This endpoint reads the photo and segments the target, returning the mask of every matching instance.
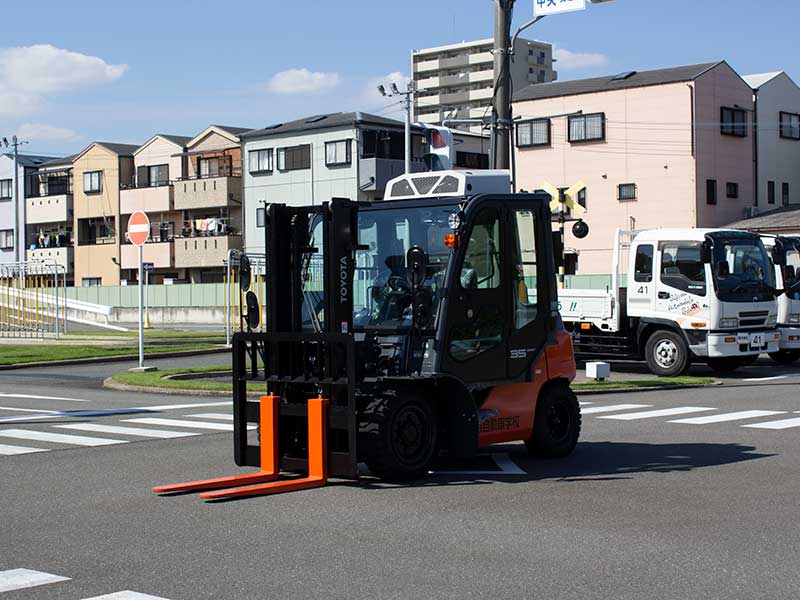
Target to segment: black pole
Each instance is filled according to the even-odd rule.
[[[494,71],[495,81],[493,101],[492,124],[493,142],[491,160],[491,167],[495,169],[510,169],[511,127],[511,79],[509,62],[510,58],[510,34],[511,22],[514,0],[495,0],[494,39]]]

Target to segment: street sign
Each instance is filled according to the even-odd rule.
[[[580,191],[587,186],[581,181],[574,184],[567,189],[564,194],[564,202],[560,202],[560,190],[545,180],[537,187],[548,193],[553,199],[550,204],[551,211],[555,213],[560,211],[564,208],[568,208],[575,217],[585,213],[586,209],[578,203],[577,199]]]
[[[143,270],[147,272],[151,272],[155,271],[155,267],[154,263],[150,262],[144,262],[143,265]]]
[[[543,16],[556,14],[566,12],[578,11],[586,9],[586,0],[534,0],[534,16]]]
[[[128,223],[128,234],[130,242],[136,246],[142,246],[147,240],[150,234],[150,222],[148,217],[143,211],[135,211],[130,217]]]

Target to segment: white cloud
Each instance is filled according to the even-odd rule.
[[[0,48],[0,91],[0,114],[12,114],[17,115],[32,112],[38,108],[46,94],[85,87],[114,81],[120,78],[127,68],[124,64],[112,65],[97,57],[57,48],[51,45],[34,45],[25,47]]]
[[[554,66],[559,71],[587,69],[605,66],[609,63],[608,57],[599,53],[587,53],[573,52],[566,49],[556,47],[552,53],[557,62]]]
[[[77,133],[69,129],[57,127],[39,123],[24,123],[18,129],[17,134],[19,138],[30,141],[46,141],[63,142],[72,141],[79,137]]]
[[[271,78],[267,84],[267,89],[273,93],[282,94],[293,94],[312,93],[336,87],[340,81],[340,77],[338,73],[332,72],[313,72],[305,68],[300,69],[290,69],[276,73]]]

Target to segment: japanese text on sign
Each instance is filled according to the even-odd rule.
[[[534,16],[543,16],[572,11],[585,10],[586,6],[586,0],[534,0]]]

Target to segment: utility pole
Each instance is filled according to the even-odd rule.
[[[514,0],[495,0],[494,35],[494,72],[495,80],[492,116],[492,133],[493,140],[491,158],[491,169],[510,169],[510,152],[512,119],[511,118],[511,102],[510,91],[511,77],[509,61],[512,50],[510,46],[510,32]]]
[[[417,90],[416,81],[412,80],[408,82],[405,91],[401,91],[394,82],[390,84],[390,92],[387,91],[384,85],[378,85],[377,89],[383,97],[403,96],[403,101],[405,116],[405,151],[404,162],[405,174],[411,173],[411,126],[413,106],[413,97]]]

